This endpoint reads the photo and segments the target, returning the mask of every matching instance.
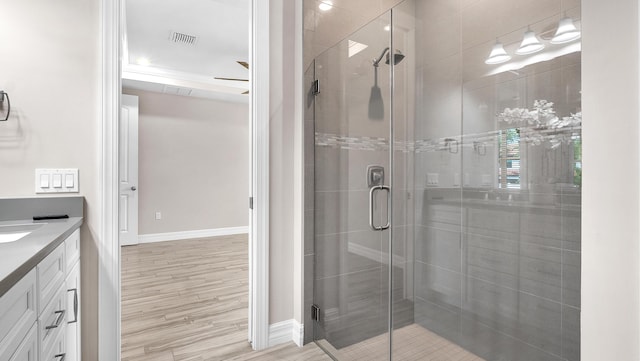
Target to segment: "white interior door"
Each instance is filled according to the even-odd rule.
[[[121,246],[138,244],[138,134],[138,96],[122,95],[122,104],[119,128],[119,183],[120,187],[119,200],[119,239]]]

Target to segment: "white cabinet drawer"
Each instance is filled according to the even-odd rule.
[[[67,292],[67,308],[68,312],[67,321],[67,336],[66,357],[65,361],[80,361],[81,348],[80,345],[80,299],[81,295],[80,282],[80,263],[77,263],[69,272],[66,280]]]
[[[19,346],[18,348],[8,361],[38,361],[38,356],[37,329],[36,325],[33,325],[27,335]],[[6,359],[0,357],[0,361],[6,361]]]
[[[61,332],[55,336],[57,337],[52,344],[43,352],[41,356],[40,361],[66,361],[66,332]]]
[[[37,265],[38,287],[38,306],[39,314],[41,314],[60,287],[64,282],[66,275],[65,250],[65,244],[61,244],[42,261]]]
[[[0,360],[4,361],[9,359],[19,347],[22,340],[36,322],[37,315],[36,298],[36,270],[32,270],[25,276],[0,298]]]
[[[67,269],[71,269],[75,263],[79,260],[80,256],[80,229],[76,229],[65,241],[66,253],[67,265]]]
[[[52,347],[59,337],[60,333],[66,334],[67,312],[66,308],[67,304],[67,289],[65,283],[60,287],[52,300],[40,316],[38,324],[39,330],[39,337],[41,356]]]

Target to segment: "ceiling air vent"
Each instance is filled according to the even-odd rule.
[[[168,85],[165,85],[164,90],[163,88],[164,93],[168,94],[186,96],[190,96],[192,92],[192,89],[186,88],[176,87]]]
[[[190,45],[192,46],[196,44],[197,40],[197,36],[187,34],[178,32],[172,31],[170,36],[170,40],[174,43],[186,45]]]

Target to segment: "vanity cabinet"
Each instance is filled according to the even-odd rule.
[[[29,345],[23,345],[23,341],[27,339],[29,335],[37,334],[38,329],[36,324],[37,318],[36,294],[37,292],[36,271],[34,268],[0,298],[0,361],[14,360],[13,355],[20,349],[22,355],[27,354],[27,359],[23,355],[15,360],[37,360],[37,348],[31,349],[31,353],[29,356]]]
[[[79,230],[77,230],[65,241],[67,261],[67,274],[66,278],[67,296],[67,309],[68,311],[66,333],[66,357],[65,361],[78,361],[81,359],[80,326],[80,297],[81,293],[80,282],[80,239]]]
[[[79,232],[77,228],[68,238],[51,252],[0,298],[0,361],[80,361],[80,256],[80,243]]]
[[[37,329],[34,325],[30,330],[17,349],[14,353],[9,360],[12,361],[38,361],[38,344]]]

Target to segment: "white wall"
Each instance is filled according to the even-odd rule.
[[[100,32],[99,0],[66,0],[54,1],[38,0],[22,1],[0,0],[0,23],[3,29],[0,33],[0,89],[7,91],[12,99],[12,114],[8,122],[0,122],[0,196],[34,196],[34,168],[79,168],[80,194],[85,197],[85,223],[82,228],[82,327],[83,357],[85,361],[97,360],[97,324],[98,242],[100,211],[98,183],[99,166],[100,66]]]
[[[634,0],[619,0],[614,3],[598,0],[583,0],[582,24],[583,32],[582,75],[583,89],[583,151],[582,292],[582,334],[581,343],[582,359],[586,361],[617,360],[640,361],[640,264],[639,229],[640,221],[639,198],[640,194],[639,117],[639,89],[638,2]]]
[[[139,234],[147,234],[248,226],[249,154],[249,108],[247,103],[236,103],[126,89],[122,93],[139,96]],[[162,212],[162,220],[154,220],[157,211]]]
[[[294,6],[293,0],[275,0],[270,2],[270,162],[270,267],[270,312],[269,323],[272,324],[293,318],[294,222],[294,122],[294,103],[293,40],[285,34],[293,32],[294,19],[284,15]]]

